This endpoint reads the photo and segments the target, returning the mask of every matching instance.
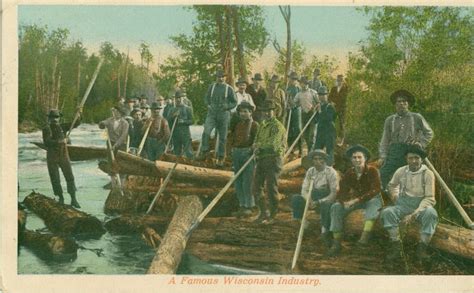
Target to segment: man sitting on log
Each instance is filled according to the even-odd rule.
[[[143,131],[145,132],[149,125],[150,127],[146,141],[146,150],[147,158],[153,161],[158,160],[161,155],[165,152],[166,145],[168,140],[170,136],[170,129],[167,120],[162,116],[160,112],[163,107],[159,102],[153,102],[151,106],[152,116],[144,122]]]
[[[320,149],[316,149],[308,154],[308,160],[312,163],[312,167],[307,170],[302,187],[301,195],[294,196],[292,199],[293,218],[301,220],[303,215],[306,202],[308,199],[308,195],[311,194],[311,207],[316,205],[320,207],[321,238],[326,245],[330,247],[330,237],[329,233],[331,217],[330,216],[330,209],[335,200],[339,184],[336,171],[331,167],[326,165],[327,156],[326,152]],[[310,192],[309,188],[311,180],[313,180],[313,188]]]
[[[113,116],[103,121],[99,122],[99,128],[103,129],[107,128],[108,135],[112,145],[113,151],[117,151],[119,150],[126,151],[126,143],[129,129],[129,125],[127,121],[123,118],[125,113],[123,109],[119,106],[114,106],[111,110]]]
[[[284,152],[286,148],[285,135],[285,128],[274,116],[274,112],[275,106],[272,101],[266,100],[261,107],[261,111],[263,120],[257,132],[255,141],[256,167],[254,182],[254,192],[257,203],[260,209],[260,215],[256,221],[260,223],[269,224],[272,222],[278,211],[278,180],[282,167],[282,163]],[[270,211],[267,210],[265,200],[263,197],[263,193],[265,182],[270,206]]]
[[[399,225],[402,220],[406,224],[416,220],[421,224],[420,235],[420,241],[417,251],[417,255],[421,260],[425,260],[429,259],[427,248],[434,233],[438,222],[438,216],[434,206],[436,202],[434,195],[435,193],[435,180],[433,172],[426,167],[422,162],[426,155],[421,147],[413,145],[408,148],[406,152],[406,157],[407,165],[400,168],[396,171],[388,186],[394,205],[383,210],[381,215],[384,227],[388,232],[391,242],[388,253],[387,259],[391,261],[401,258],[402,245],[399,233]]]
[[[51,109],[48,115],[48,124],[43,128],[42,132],[43,142],[47,151],[47,166],[54,194],[59,197],[59,203],[64,204],[63,190],[62,190],[59,172],[60,167],[67,182],[67,191],[71,197],[71,206],[77,208],[81,208],[76,198],[76,189],[74,177],[71,166],[67,145],[67,139],[65,134],[71,127],[71,123],[59,123],[62,113],[56,109]],[[81,123],[79,118],[73,127],[76,127]],[[81,114],[83,109],[78,109]]]
[[[185,155],[187,158],[192,159],[194,155],[193,155],[191,143],[192,141],[190,127],[193,123],[193,113],[192,108],[184,104],[183,99],[185,94],[182,90],[178,90],[175,94],[175,106],[170,113],[170,119],[172,124],[176,118],[176,124],[172,134],[173,151],[176,156],[180,156]]]
[[[344,218],[350,213],[358,209],[364,209],[365,220],[362,234],[358,242],[362,245],[366,245],[370,238],[372,229],[382,207],[381,193],[381,183],[378,168],[367,164],[370,157],[369,150],[363,146],[359,145],[355,145],[347,150],[346,155],[351,160],[352,168],[348,169],[344,175],[340,183],[340,189],[336,197],[336,203],[331,206],[331,222],[330,229],[333,234],[334,239],[331,248],[328,253],[329,256],[335,256],[339,254],[341,249],[341,242],[344,223]]]
[[[252,146],[255,139],[258,127],[258,123],[252,120],[252,112],[255,108],[249,102],[243,101],[237,106],[237,112],[239,113],[240,117],[239,121],[230,129],[229,138],[230,145],[232,146],[232,156],[233,162],[232,166],[235,174],[237,173],[253,154]],[[239,217],[249,217],[252,213],[252,209],[255,205],[254,196],[252,192],[252,186],[255,163],[253,159],[246,167],[246,168],[235,181],[235,189],[239,204],[239,210],[236,215]]]

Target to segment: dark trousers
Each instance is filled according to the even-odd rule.
[[[407,164],[405,156],[405,153],[408,147],[408,144],[396,143],[389,146],[388,152],[383,165],[380,169],[380,172],[382,187],[385,190],[387,186],[396,170],[401,167]]]
[[[257,160],[255,173],[254,184],[254,193],[256,201],[262,212],[266,210],[266,205],[265,200],[263,196],[264,187],[265,185],[268,195],[268,199],[270,206],[270,211],[276,211],[278,208],[278,179],[281,172],[282,166],[282,158],[279,156],[274,156],[262,158]]]
[[[173,148],[173,152],[176,156],[180,156],[184,155],[188,158],[193,158],[193,153],[191,147],[191,135],[189,126],[175,126],[175,127],[172,139]]]
[[[302,138],[303,138],[306,143],[308,151],[308,152],[312,149],[312,145],[314,140],[314,133],[315,129],[314,127],[314,123],[310,123],[303,134]],[[304,112],[301,113],[302,127],[303,127],[307,124],[311,117],[314,113],[313,111],[309,111],[308,113],[304,113]]]
[[[293,218],[298,219],[302,219],[306,202],[305,198],[299,194],[292,197]],[[321,226],[326,228],[327,232],[330,227],[331,216],[330,218],[330,212],[331,206],[334,202],[323,202],[320,206]],[[326,189],[322,190],[317,190],[313,189],[311,193],[311,200],[316,201],[322,199],[329,195],[330,191]]]
[[[289,148],[292,144],[293,144],[296,139],[301,131],[301,111],[300,107],[296,107],[291,109],[290,108],[291,114],[289,126],[287,144]],[[302,147],[301,138],[297,143],[293,149],[298,148],[300,155],[302,151]],[[289,116],[289,112],[287,116],[288,118]]]
[[[317,131],[314,145],[314,149],[321,149],[325,148],[328,156],[326,161],[328,166],[333,166],[334,164],[334,149],[336,137],[335,131],[334,127],[328,128],[318,126],[318,130]]]
[[[66,180],[67,186],[67,192],[71,195],[75,195],[76,188],[75,184],[74,177],[69,159],[65,158],[60,159],[56,160],[48,158],[47,163],[48,171],[54,194],[58,196],[62,196],[63,192],[60,179],[59,168],[61,168],[63,174]]]

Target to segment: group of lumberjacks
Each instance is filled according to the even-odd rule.
[[[241,78],[236,82],[237,90],[225,83],[225,73],[221,70],[216,70],[216,81],[210,85],[204,98],[207,111],[201,143],[197,154],[193,155],[189,125],[193,124],[192,106],[184,91],[177,89],[174,98],[159,99],[148,106],[146,97],[142,101],[130,98],[125,105],[124,100],[112,109],[112,117],[99,123],[99,128],[106,128],[114,150],[126,150],[154,161],[167,151],[167,142],[171,136],[172,148],[175,155],[202,160],[209,158],[210,148],[209,140],[212,130],[216,130],[216,165],[222,167],[226,152],[226,145],[231,147],[232,167],[235,173],[242,171],[235,181],[235,189],[240,208],[234,215],[240,218],[256,217],[255,222],[268,225],[273,223],[279,208],[278,181],[284,159],[293,149],[287,150],[288,145],[298,148],[299,156],[303,154],[302,141],[306,144],[310,166],[305,175],[301,193],[292,197],[293,218],[301,221],[307,200],[310,209],[318,209],[321,219],[321,240],[327,248],[327,256],[337,256],[341,251],[345,217],[355,210],[364,209],[363,231],[357,244],[365,247],[370,241],[374,225],[379,216],[390,237],[387,256],[389,260],[402,259],[402,246],[399,229],[401,223],[420,222],[418,253],[420,260],[429,260],[428,246],[439,220],[435,208],[435,186],[434,173],[422,163],[426,156],[425,148],[432,139],[433,131],[421,114],[409,112],[409,106],[414,104],[416,98],[404,88],[396,91],[389,97],[397,111],[386,119],[379,149],[379,162],[369,163],[370,151],[362,145],[351,145],[345,153],[352,165],[341,177],[333,167],[336,138],[336,113],[338,118],[341,146],[344,139],[345,105],[348,89],[341,74],[337,76],[335,86],[329,91],[324,83],[319,79],[320,70],[315,68],[312,80],[293,72],[288,76],[289,80],[286,90],[282,89],[278,75],[272,75],[267,87],[264,88],[262,74],[256,73],[252,79],[252,84]],[[52,109],[48,116],[50,123],[43,131],[44,142],[48,149],[48,167],[55,195],[59,196],[60,203],[64,201],[59,180],[58,166],[62,168],[72,200],[71,205],[79,208],[75,195],[75,187],[67,153],[61,153],[61,145],[66,143],[59,122],[60,112]],[[141,154],[142,146],[145,152]]]

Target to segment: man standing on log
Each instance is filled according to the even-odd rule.
[[[282,123],[284,123],[285,119],[286,110],[285,91],[279,87],[280,79],[278,75],[273,75],[271,78],[268,89],[268,99],[273,101],[276,107],[275,111],[275,115],[278,120]]]
[[[275,106],[272,101],[266,100],[261,107],[262,115],[264,119],[258,129],[255,141],[256,167],[254,182],[254,192],[257,203],[260,209],[260,215],[256,221],[260,223],[271,224],[278,211],[278,180],[282,167],[282,163],[284,152],[286,148],[285,135],[285,128],[274,116],[274,112]],[[267,210],[265,200],[263,196],[264,185],[266,185],[270,207],[269,211]]]
[[[296,104],[294,100],[296,95],[302,90],[297,83],[299,78],[296,72],[290,72],[288,83],[289,82],[288,86],[286,90],[286,103],[288,110],[287,119],[290,119],[288,133],[287,143],[290,147],[292,145],[298,136],[302,129],[301,122],[301,108]],[[302,146],[301,139],[297,142],[296,146],[298,149],[301,157],[302,151]],[[295,149],[293,149],[291,153],[293,154]],[[285,125],[288,125],[288,120]]]
[[[358,209],[364,209],[365,220],[362,234],[358,242],[362,245],[366,245],[369,241],[374,224],[382,207],[380,178],[378,169],[367,164],[370,157],[368,149],[360,145],[355,145],[347,150],[346,156],[351,159],[352,167],[344,175],[340,183],[340,189],[336,197],[336,201],[331,208],[331,222],[330,229],[333,234],[334,239],[331,248],[328,253],[328,256],[336,256],[340,253],[344,219],[348,214]]]
[[[292,198],[293,218],[301,220],[303,215],[306,202],[308,199],[308,195],[311,194],[311,207],[320,206],[321,238],[327,247],[329,247],[331,243],[329,230],[331,218],[330,215],[330,209],[335,200],[339,185],[337,174],[333,167],[327,166],[326,161],[328,156],[324,150],[317,149],[308,153],[308,158],[312,165],[307,171],[303,182],[301,194]],[[309,188],[311,180],[313,180],[313,188],[310,192]]]
[[[260,108],[262,107],[264,102],[267,98],[267,93],[263,85],[262,86],[263,81],[263,77],[262,77],[261,73],[255,73],[254,77],[252,79],[253,83],[248,86],[247,92],[251,95],[253,100],[256,107],[256,109],[253,114],[253,118],[256,122],[260,123],[263,119]]]
[[[160,113],[163,107],[162,105],[157,102],[153,102],[151,106],[152,114],[150,118],[146,120],[143,126],[143,132],[145,132],[149,125],[150,127],[149,132],[146,141],[146,148],[147,158],[153,161],[158,160],[161,155],[165,152],[166,145],[168,140],[170,136],[170,129],[167,121]]]
[[[173,149],[173,153],[177,156],[185,155],[187,158],[192,159],[193,155],[191,143],[192,142],[190,130],[190,125],[194,124],[193,123],[193,113],[192,108],[184,104],[183,99],[185,95],[184,91],[178,90],[175,94],[175,107],[171,110],[170,114],[170,118],[171,124],[176,120],[175,128],[172,134]]]
[[[309,87],[309,81],[306,76],[302,76],[300,80],[301,90],[295,97],[295,104],[301,107],[301,125],[304,127],[308,122],[313,115],[317,107],[319,107],[319,99],[318,95],[314,90]],[[314,123],[310,123],[304,132],[302,138],[306,142],[308,153],[312,148],[312,144],[314,140]]]
[[[219,136],[217,160],[217,166],[223,166],[225,154],[225,149],[227,137],[227,133],[230,119],[230,110],[236,107],[237,103],[234,91],[232,87],[224,82],[225,74],[223,70],[219,69],[216,73],[217,81],[209,86],[205,99],[205,103],[208,109],[206,119],[204,125],[204,130],[202,136],[200,153],[198,156],[198,160],[203,160],[207,157],[210,148],[209,143],[210,135],[214,127]]]
[[[48,115],[48,124],[43,128],[42,132],[43,142],[47,151],[47,167],[54,194],[59,197],[59,203],[64,204],[63,192],[60,179],[59,168],[61,168],[67,184],[67,191],[71,197],[71,206],[77,208],[81,208],[76,198],[76,189],[74,177],[71,166],[67,145],[67,139],[65,134],[71,127],[71,123],[59,123],[62,113],[56,109],[51,109]],[[73,127],[76,127],[81,123],[79,118]],[[79,109],[79,113],[82,113],[82,109]]]
[[[326,86],[321,86],[318,93],[321,103],[316,106],[316,111],[318,112],[315,117],[314,122],[317,126],[314,148],[317,149],[321,149],[325,148],[328,157],[327,164],[333,167],[334,163],[334,148],[336,140],[336,127],[335,129],[336,112],[333,104],[328,102],[328,94]]]
[[[237,112],[239,113],[240,117],[239,121],[234,126],[230,128],[229,138],[232,149],[232,166],[235,174],[237,173],[253,154],[252,148],[258,129],[258,123],[253,120],[251,115],[255,107],[248,102],[244,101],[237,106]],[[255,163],[253,159],[246,167],[246,168],[235,181],[235,189],[239,204],[239,210],[236,215],[239,217],[249,217],[252,213],[252,209],[255,205],[255,200],[252,191],[252,186]]]
[[[415,103],[415,97],[406,90],[402,89],[394,92],[390,97],[391,102],[396,106],[396,114],[391,115],[385,120],[383,133],[379,148],[379,165],[382,166],[380,170],[382,184],[382,188],[386,190],[387,185],[395,171],[406,164],[405,154],[407,149],[414,144],[426,149],[426,147],[433,137],[433,131],[422,115],[418,113],[411,112],[407,109]]]
[[[400,168],[396,171],[388,186],[392,199],[396,204],[383,210],[381,214],[383,224],[389,235],[391,242],[387,257],[390,262],[401,258],[402,245],[399,233],[399,225],[402,220],[406,224],[416,220],[421,224],[420,235],[420,243],[418,244],[417,255],[420,260],[428,260],[430,256],[427,251],[431,239],[435,231],[438,221],[438,216],[434,206],[436,203],[435,196],[435,178],[433,172],[426,167],[422,162],[426,155],[422,148],[415,145],[410,145],[406,151],[406,157],[407,165]]]
[[[255,108],[255,104],[254,103],[251,95],[246,92],[246,91],[248,84],[245,78],[239,78],[237,82],[236,81],[237,90],[235,94],[236,94],[237,106],[244,101],[247,102]],[[231,115],[229,128],[235,127],[236,123],[240,120],[240,116],[238,112],[236,107],[231,110]]]
[[[344,143],[345,135],[345,120],[346,102],[349,89],[347,85],[344,81],[342,73],[336,76],[336,85],[331,88],[329,96],[329,101],[333,103],[338,114],[339,128],[339,132],[341,139],[339,144],[341,147]]]
[[[111,110],[113,116],[103,121],[99,122],[99,128],[103,129],[107,128],[108,135],[112,145],[113,151],[117,151],[119,150],[126,151],[126,143],[128,135],[129,127],[128,123],[124,117],[124,110],[118,106],[114,106]]]
[[[132,151],[132,153],[136,153],[135,151],[137,150],[141,141],[143,134],[142,130],[143,126],[142,115],[144,114],[138,109],[134,109],[131,113],[133,120],[131,124],[129,125],[130,143],[130,148]]]

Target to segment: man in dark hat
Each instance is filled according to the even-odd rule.
[[[421,147],[414,145],[410,145],[406,150],[406,159],[407,165],[398,169],[388,184],[388,188],[392,199],[396,204],[387,208],[382,211],[381,216],[384,227],[387,231],[391,240],[391,244],[388,250],[387,259],[391,261],[401,258],[402,245],[400,240],[399,225],[402,221],[407,224],[415,220],[420,223],[420,240],[417,251],[417,255],[422,261],[429,259],[429,255],[427,251],[430,241],[435,231],[438,221],[438,216],[434,206],[436,204],[435,195],[435,178],[433,172],[426,167],[422,162],[426,158],[426,154]]]
[[[251,96],[253,100],[256,107],[256,109],[253,114],[253,117],[256,122],[260,123],[263,118],[262,117],[260,108],[261,108],[264,102],[267,98],[267,93],[263,85],[263,78],[261,74],[259,73],[255,73],[254,77],[252,79],[253,83],[249,85],[247,91]]]
[[[308,123],[315,112],[319,104],[319,99],[318,95],[314,90],[309,87],[309,81],[306,76],[302,76],[300,80],[301,90],[299,93],[297,93],[294,99],[296,105],[300,106],[301,110],[301,123],[303,127]],[[301,138],[306,143],[308,152],[312,149],[312,144],[314,140],[314,123],[310,123],[304,132]],[[301,152],[299,156],[302,156]]]
[[[133,111],[134,107],[137,103],[136,99],[132,98],[128,98],[127,101],[127,103],[124,108],[124,116],[130,116],[132,111]]]
[[[276,106],[275,113],[276,118],[281,122],[284,123],[286,111],[286,107],[285,92],[279,85],[280,81],[280,79],[278,75],[273,75],[270,80],[269,85],[267,91],[268,95],[267,99],[272,100]]]
[[[133,119],[131,123],[129,123],[130,146],[131,153],[135,153],[139,146],[143,135],[142,128],[143,128],[142,111],[138,109],[134,109],[131,113],[131,115]]]
[[[320,70],[319,68],[315,68],[313,72],[313,78],[309,83],[309,87],[315,91],[318,92],[320,87],[324,85],[324,83],[320,78]]]
[[[170,129],[167,120],[161,115],[161,111],[163,106],[157,102],[153,102],[151,106],[152,113],[151,117],[147,119],[144,123],[142,130],[145,132],[149,125],[150,127],[146,141],[146,150],[147,158],[154,161],[159,159],[159,158],[165,151],[166,145],[168,140],[170,136]]]
[[[358,209],[364,209],[364,216],[365,220],[362,234],[359,240],[359,244],[366,245],[369,241],[374,224],[382,207],[380,175],[377,168],[367,164],[370,157],[368,149],[360,145],[355,145],[347,150],[346,155],[351,160],[352,168],[348,169],[344,175],[340,183],[340,189],[337,194],[336,201],[331,208],[331,221],[330,230],[333,234],[334,239],[331,248],[328,253],[329,256],[335,256],[340,253],[341,247],[342,233],[344,229],[344,218],[350,213]]]
[[[336,82],[335,86],[331,88],[329,96],[329,101],[333,103],[338,114],[339,127],[339,131],[341,139],[339,145],[343,145],[345,137],[345,120],[346,102],[349,89],[347,85],[344,81],[343,75],[339,74],[336,78]]]
[[[210,134],[214,128],[219,137],[217,159],[217,165],[222,166],[225,155],[225,147],[227,138],[227,134],[230,118],[230,110],[234,108],[237,104],[234,91],[232,87],[224,82],[225,72],[219,69],[216,73],[217,81],[209,86],[205,99],[205,104],[208,108],[206,119],[204,125],[204,130],[202,136],[200,152],[197,158],[202,160],[206,158],[210,148],[209,143]]]
[[[114,151],[120,150],[124,151],[126,150],[126,146],[129,128],[129,123],[125,120],[124,116],[124,110],[119,106],[114,106],[111,110],[113,116],[109,118],[100,122],[99,123],[99,129],[106,129]]]
[[[316,114],[314,122],[317,126],[314,148],[317,149],[326,149],[328,159],[327,164],[333,167],[334,163],[334,148],[336,140],[336,127],[335,129],[336,112],[333,104],[328,102],[328,92],[326,86],[320,86],[318,91],[320,102],[316,107],[317,114]]]
[[[320,206],[321,237],[322,241],[328,246],[330,245],[330,237],[329,233],[330,223],[330,209],[335,200],[337,191],[339,188],[339,182],[337,172],[331,167],[326,165],[327,155],[325,151],[321,149],[316,149],[308,154],[307,160],[311,161],[311,166],[306,173],[302,186],[301,195],[294,196],[292,199],[293,217],[296,219],[302,219],[306,202],[310,198],[312,202],[311,207],[313,208],[317,206]],[[313,184],[312,190],[309,190],[311,180]]]
[[[188,158],[193,158],[191,133],[190,132],[190,127],[193,123],[193,112],[192,108],[184,104],[184,100],[185,94],[182,90],[178,90],[175,94],[175,107],[171,111],[170,116],[172,124],[176,118],[176,124],[172,134],[173,152],[176,156],[180,156],[184,155]]]
[[[295,96],[302,90],[298,83],[299,78],[296,72],[291,72],[289,76],[288,82],[288,86],[286,90],[286,103],[288,111],[287,112],[287,120],[285,126],[289,128],[287,142],[288,146],[292,145],[298,136],[301,131],[302,127],[301,122],[301,108],[295,102]],[[300,139],[296,145],[296,149],[297,147],[301,156],[302,153],[302,144]],[[288,119],[290,119],[289,126],[288,125]],[[295,149],[293,149],[291,154],[293,154]]]
[[[396,106],[396,113],[390,116],[385,120],[383,133],[379,148],[379,164],[382,165],[380,171],[383,189],[385,189],[395,171],[406,164],[405,155],[407,148],[413,144],[426,148],[426,147],[433,137],[433,131],[422,115],[418,113],[409,112],[409,107],[415,103],[415,98],[409,91],[401,89],[394,92],[390,97],[391,102]]]
[[[260,214],[256,222],[265,223],[271,223],[278,211],[278,180],[282,167],[282,163],[284,152],[286,148],[285,135],[285,128],[274,116],[274,112],[275,106],[272,101],[266,100],[261,107],[263,120],[258,129],[254,145],[256,157],[256,168],[254,180],[254,193],[256,201],[260,209]],[[265,184],[268,196],[270,206],[268,211],[266,207],[265,198],[262,196]]]
[[[252,112],[255,107],[246,101],[242,101],[237,107],[240,118],[237,123],[230,128],[229,139],[229,143],[232,148],[232,166],[235,174],[237,173],[253,154],[253,150],[252,148],[256,135],[258,127],[258,123],[252,120]],[[252,213],[251,209],[255,206],[254,196],[252,190],[255,162],[253,159],[241,174],[236,180],[234,184],[237,197],[239,204],[239,211],[237,212],[237,216],[249,217]]]
[[[62,190],[59,172],[60,167],[66,180],[67,186],[67,191],[71,197],[71,206],[77,208],[81,208],[76,198],[76,189],[74,177],[70,162],[67,145],[67,139],[65,134],[71,127],[71,123],[64,123],[60,124],[60,117],[62,117],[62,113],[56,109],[51,109],[48,115],[48,123],[42,130],[43,142],[47,151],[47,167],[54,194],[59,197],[59,203],[64,204],[63,190]],[[76,127],[81,123],[79,118],[73,127]],[[82,108],[78,111],[82,114]]]

